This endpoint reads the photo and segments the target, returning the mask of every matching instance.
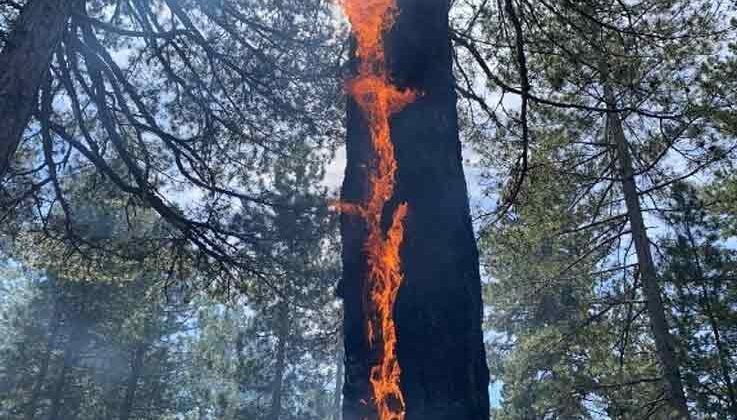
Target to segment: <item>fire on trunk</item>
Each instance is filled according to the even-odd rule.
[[[368,124],[373,155],[368,175],[370,193],[364,203],[342,203],[337,206],[341,211],[363,218],[367,227],[367,237],[364,245],[368,263],[367,284],[368,298],[364,308],[367,316],[367,339],[371,346],[378,346],[379,356],[378,363],[370,368],[370,385],[371,397],[376,407],[379,420],[403,420],[405,416],[405,403],[399,381],[401,372],[396,351],[397,338],[393,310],[399,288],[402,281],[400,250],[404,233],[404,222],[408,209],[405,203],[399,205],[393,212],[389,229],[385,233],[382,224],[384,207],[394,194],[397,167],[389,124],[390,117],[415,100],[415,92],[398,90],[390,81],[386,69],[382,35],[392,26],[396,8],[393,0],[342,0],[340,4],[349,20],[357,43],[357,53],[360,63],[357,76],[348,82],[347,90],[359,106]]]

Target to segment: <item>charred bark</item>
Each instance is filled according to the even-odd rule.
[[[637,258],[642,287],[646,302],[646,307],[656,348],[657,357],[665,382],[666,394],[673,411],[673,419],[690,419],[689,413],[673,339],[666,316],[657,274],[643,217],[634,175],[629,146],[623,128],[622,120],[618,114],[614,96],[610,89],[605,86],[604,90],[608,109],[612,110],[607,115],[608,134],[617,155],[625,202]]]
[[[396,195],[384,210],[387,225],[398,203],[407,203],[409,207],[401,253],[404,278],[394,310],[398,337],[398,357],[401,370],[401,388],[406,401],[406,420],[487,420],[489,415],[488,377],[481,325],[482,307],[478,255],[472,228],[459,139],[448,20],[449,0],[398,0],[399,14],[391,32],[386,38],[387,60],[393,83],[404,89],[412,89],[420,94],[418,99],[393,118],[391,130],[398,164]],[[343,278],[339,291],[344,300],[345,374],[343,415],[345,420],[374,419],[369,394],[369,369],[377,358],[367,343],[365,306],[366,292],[365,276],[366,264],[363,248],[366,233],[364,223],[359,218],[344,213],[341,218],[343,249]],[[372,154],[366,123],[355,102],[350,99],[348,109],[347,165],[341,198],[347,202],[360,202],[368,194],[367,170]]]
[[[71,16],[72,7],[76,0],[29,0],[14,25],[5,46],[0,54],[0,129],[0,178],[5,175],[35,106],[38,91],[48,71],[53,52],[61,40],[67,23]]]

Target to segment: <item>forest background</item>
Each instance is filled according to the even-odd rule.
[[[36,95],[26,101],[30,123],[2,119],[23,132],[21,143],[0,155],[0,419],[339,419],[342,381],[341,306],[334,293],[341,272],[337,218],[328,209],[342,177],[345,110],[342,82],[347,77],[348,30],[335,5],[321,0],[0,0],[0,49],[22,44],[23,30],[62,33]],[[732,3],[709,0],[568,1],[456,0],[451,7],[456,84],[465,162],[484,279],[486,345],[492,377],[492,419],[668,419],[670,395],[680,395],[694,419],[737,419],[737,178],[734,174],[737,142],[737,27]],[[22,64],[31,66],[41,58],[30,56]]]

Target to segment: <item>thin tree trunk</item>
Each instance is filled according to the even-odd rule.
[[[401,371],[400,385],[406,408],[406,420],[489,420],[488,374],[481,326],[482,308],[478,255],[472,228],[459,139],[448,18],[449,0],[397,0],[399,11],[391,33],[387,35],[387,61],[392,82],[400,88],[416,90],[421,96],[392,119],[391,130],[398,166],[395,195],[384,210],[386,225],[399,203],[406,203],[408,210],[401,253],[403,279],[394,308],[397,336],[397,357]],[[344,301],[345,374],[343,420],[376,419],[370,396],[369,372],[378,355],[367,339],[366,289],[366,255],[363,245],[366,238],[366,224],[358,217],[343,213],[341,218],[343,277],[338,291]],[[347,164],[342,193],[343,202],[363,203],[368,193],[367,174],[373,155],[365,118],[352,98],[348,103]]]
[[[342,420],[342,393],[344,370],[344,361],[343,340],[339,338],[337,347],[336,362],[335,389],[333,399],[333,420]]]
[[[710,304],[708,303],[709,295],[707,291],[703,289],[705,304],[705,308],[715,340],[715,344],[717,348],[722,378],[726,387],[729,401],[729,410],[733,420],[737,420],[737,393],[735,390],[734,384],[731,379],[731,372],[730,363],[731,357],[728,348],[724,345],[717,321],[714,315]]]
[[[63,35],[65,27],[72,13],[72,5],[76,0],[29,0],[17,20],[0,55],[0,130],[0,179],[5,175],[35,106],[38,91],[49,68],[53,53]]]
[[[141,375],[148,346],[144,340],[139,341],[136,345],[133,353],[133,357],[131,367],[131,371],[127,381],[124,399],[120,409],[119,416],[119,420],[128,420],[131,414],[139,380]]]
[[[274,376],[272,384],[272,391],[271,406],[268,420],[278,420],[281,414],[282,406],[282,396],[283,380],[286,364],[286,354],[289,332],[289,309],[287,304],[283,302],[279,304],[278,313],[277,351],[276,354],[276,363]]]
[[[64,393],[69,373],[73,368],[76,362],[80,348],[81,337],[83,334],[76,329],[77,327],[72,323],[73,332],[72,332],[68,342],[65,347],[63,357],[62,368],[52,390],[49,420],[69,420],[60,416]]]
[[[35,416],[38,401],[40,397],[43,386],[46,379],[54,345],[57,338],[60,325],[60,315],[58,298],[54,296],[54,300],[46,346],[46,351],[35,380],[31,396],[25,411],[25,418],[29,420],[33,420]]]
[[[735,391],[734,385],[731,379],[730,356],[729,351],[724,345],[718,324],[718,322],[715,317],[709,301],[710,295],[703,284],[702,286],[702,297],[705,305],[704,309],[709,320],[710,327],[714,336],[717,350],[722,378],[727,390],[727,396],[729,400],[729,410],[733,419],[737,420],[737,394]]]
[[[703,309],[706,313],[715,340],[722,378],[725,384],[729,401],[729,410],[733,419],[737,420],[737,397],[731,377],[731,372],[730,364],[731,356],[728,348],[726,348],[723,342],[717,319],[715,318],[711,303],[711,294],[706,285],[706,278],[696,246],[696,242],[690,226],[687,221],[685,230],[692,250],[703,301]]]
[[[674,341],[672,337],[666,316],[656,271],[650,247],[650,241],[647,235],[636,185],[629,147],[618,112],[614,111],[617,107],[614,95],[609,87],[604,87],[607,109],[612,110],[607,114],[608,134],[616,150],[626,207],[638,260],[638,266],[658,359],[665,380],[667,397],[674,412],[674,419],[690,419],[679,367],[674,347]]]

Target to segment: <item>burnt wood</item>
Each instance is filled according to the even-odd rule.
[[[449,2],[445,0],[398,0],[399,13],[392,31],[386,36],[387,62],[393,83],[400,87],[417,91],[420,98],[392,118],[391,130],[399,168],[395,196],[384,210],[387,224],[398,203],[407,202],[409,207],[401,253],[404,278],[395,308],[398,337],[398,358],[402,370],[401,385],[405,399],[407,420],[487,420],[489,415],[488,374],[483,343],[481,285],[478,264],[478,254],[472,227],[459,138],[448,20]],[[346,214],[340,217],[343,243],[343,279],[338,292],[344,300],[345,353],[344,420],[376,419],[370,403],[368,378],[370,366],[377,361],[366,340],[366,320],[363,312],[366,295],[365,256],[362,250],[366,229],[360,218]],[[349,98],[347,129],[347,164],[341,199],[347,202],[363,202],[368,191],[367,168],[371,161],[370,139],[364,118],[354,101]]]

